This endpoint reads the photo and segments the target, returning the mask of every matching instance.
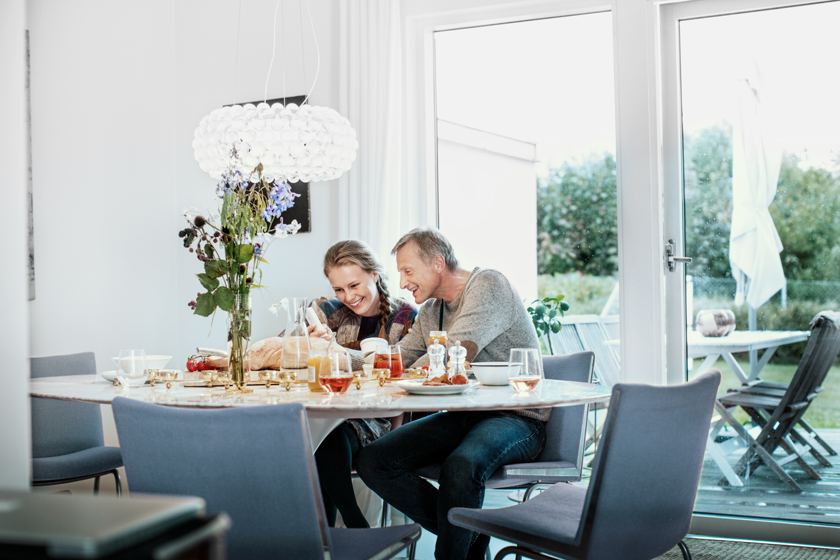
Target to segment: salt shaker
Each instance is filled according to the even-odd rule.
[[[443,362],[444,360],[446,351],[445,346],[441,345],[436,339],[433,344],[429,347],[428,352],[430,362],[428,378],[443,376],[446,372]]]
[[[451,378],[458,374],[466,375],[466,372],[464,364],[466,357],[466,349],[460,345],[460,341],[457,341],[449,350],[449,365],[448,376]]]

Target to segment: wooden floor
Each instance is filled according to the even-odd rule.
[[[807,462],[821,475],[822,480],[813,480],[795,463],[786,464],[786,470],[803,490],[800,494],[792,491],[769,468],[762,466],[747,479],[743,487],[719,486],[718,482],[722,477],[722,472],[707,454],[695,507],[695,513],[706,513],[835,524],[840,524],[840,456],[830,456],[824,454],[833,467],[822,467],[810,455]],[[819,429],[819,434],[835,449],[840,451],[840,430]],[[738,454],[729,457],[731,465],[736,462]]]

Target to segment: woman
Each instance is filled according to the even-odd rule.
[[[416,317],[417,309],[409,303],[391,297],[385,282],[384,268],[368,245],[361,241],[349,240],[336,243],[327,252],[324,258],[324,274],[329,279],[337,299],[325,301],[318,306],[326,319],[327,329],[315,331],[312,335],[334,336],[337,344],[358,351],[361,339],[375,337],[383,338],[394,345],[407,333]],[[336,511],[340,511],[345,525],[350,528],[365,528],[370,527],[356,501],[351,478],[352,463],[360,448],[387,433],[391,427],[390,419],[354,419],[345,421],[326,437],[315,453],[315,458],[329,525],[335,526]],[[361,361],[355,356],[354,370],[361,369]]]

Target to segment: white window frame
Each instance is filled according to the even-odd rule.
[[[693,0],[677,4],[675,0],[531,0],[513,4],[508,0],[401,0],[403,19],[406,119],[404,125],[406,148],[405,183],[419,198],[415,214],[422,223],[436,224],[436,188],[433,32],[444,29],[604,11],[612,11],[615,84],[621,339],[621,381],[661,384],[682,382],[685,374],[685,299],[683,275],[665,273],[664,244],[679,231],[678,247],[682,247],[682,210],[674,211],[675,198],[681,199],[681,144],[673,141],[679,125],[674,121],[675,99],[664,94],[664,85],[673,85],[674,76],[664,66],[674,71],[675,53],[663,51],[661,45],[675,29],[674,10],[715,9],[732,12],[765,7],[816,3],[820,0]],[[840,546],[840,527],[834,526],[705,515],[694,515],[690,533],[725,538],[831,546]]]

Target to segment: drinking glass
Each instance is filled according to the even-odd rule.
[[[403,372],[403,364],[400,347],[397,345],[391,345],[387,347],[382,346],[377,348],[374,360],[374,369],[390,369],[390,378],[398,378],[402,376]]]
[[[447,331],[430,331],[428,342],[429,348],[433,345],[436,340],[445,347],[447,346]]]
[[[128,349],[124,349],[119,351],[119,368],[117,371],[117,377],[121,385],[127,388],[132,387],[138,387],[144,385],[148,375],[146,361],[145,350]]]
[[[539,349],[525,348],[515,348],[510,350],[509,369],[509,383],[515,391],[522,392],[534,390],[542,379],[544,379],[544,374],[541,355]]]
[[[346,392],[354,380],[350,356],[346,349],[339,347],[328,350],[329,368],[322,368],[321,374],[318,381],[325,391],[331,395]]]

